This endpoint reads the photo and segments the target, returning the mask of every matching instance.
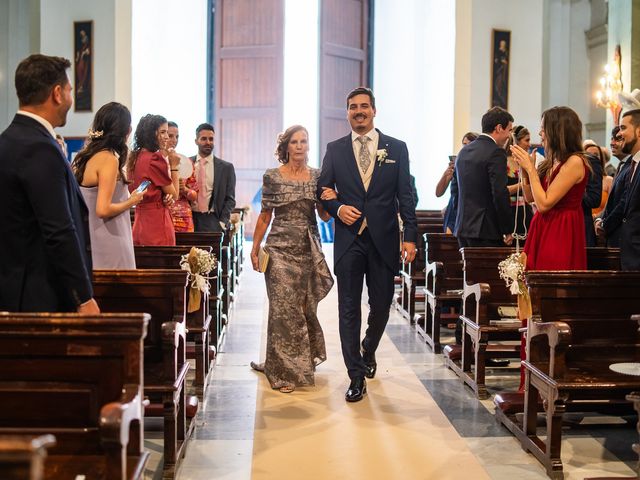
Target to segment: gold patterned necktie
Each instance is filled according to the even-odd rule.
[[[367,172],[371,162],[369,150],[367,146],[367,142],[371,140],[366,136],[359,136],[357,139],[361,145],[358,158],[358,163],[361,170],[363,174]]]

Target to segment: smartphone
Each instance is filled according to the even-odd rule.
[[[448,156],[449,160],[449,163],[455,163],[455,161],[457,157],[456,155],[450,155]]]
[[[136,188],[136,192],[139,193],[143,193],[148,187],[151,183],[151,181],[149,180],[145,180],[140,183],[140,185]]]

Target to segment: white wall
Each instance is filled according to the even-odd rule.
[[[510,53],[508,110],[514,117],[515,123],[527,126],[532,134],[532,140],[536,142],[542,104],[542,69],[543,29],[543,2],[526,0],[474,0],[460,3],[471,9],[471,24],[470,47],[466,52],[469,58],[471,81],[471,91],[469,103],[469,123],[464,125],[457,123],[457,132],[470,130],[480,132],[482,115],[490,108],[490,91],[492,47],[492,29],[511,31],[511,48]],[[459,148],[461,137],[454,139],[454,145]],[[464,38],[468,36],[468,32],[458,32]],[[458,51],[458,55],[465,55],[464,51]]]
[[[110,101],[121,101],[129,107],[130,96],[116,96],[116,76],[120,73],[117,68],[115,42],[116,22],[116,5],[120,0],[89,1],[85,0],[57,0],[53,1],[42,1],[40,11],[40,49],[43,54],[66,57],[73,61],[73,21],[93,20],[93,112],[75,112],[73,107],[69,113],[66,126],[58,130],[65,136],[85,136],[95,113],[100,106]],[[72,69],[68,72],[72,83],[74,81]],[[128,33],[124,32],[124,42]]]
[[[455,51],[455,3],[441,0],[375,0],[374,48],[374,66],[373,83],[377,109],[376,126],[386,134],[399,138],[407,143],[411,162],[411,170],[415,178],[420,199],[419,208],[439,208],[446,204],[446,198],[436,199],[433,193],[437,183],[448,162],[448,157],[452,152],[449,140],[453,134],[454,63]]]
[[[177,150],[187,155],[196,153],[195,138],[195,127],[206,120],[207,44],[207,2],[203,0],[182,0],[178,2],[167,0],[134,0],[132,4],[132,96],[133,100],[132,111],[134,131],[140,117],[148,113],[159,114],[177,123],[180,128],[180,141]]]
[[[542,105],[543,109],[555,106],[565,105],[573,108],[584,123],[589,121],[591,104],[593,97],[594,88],[598,79],[591,78],[590,69],[590,64],[585,36],[585,31],[590,30],[590,0],[549,0],[549,14],[548,18],[549,26],[549,48],[544,51],[548,58],[548,71],[543,80],[548,86],[548,93]]]
[[[18,103],[14,85],[15,70],[19,62],[28,55],[39,50],[39,33],[36,28],[32,28],[32,14],[39,11],[38,2],[21,0],[0,0],[0,131],[4,130],[10,123],[18,107]]]

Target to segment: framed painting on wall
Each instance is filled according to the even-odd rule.
[[[92,111],[93,75],[93,21],[79,21],[74,23],[74,99],[75,111]]]
[[[492,40],[491,44],[492,48],[491,99],[491,107],[498,106],[507,109],[508,105],[509,79],[509,67],[510,43],[511,31],[493,30],[492,31]]]

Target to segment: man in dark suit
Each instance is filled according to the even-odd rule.
[[[74,176],[56,141],[53,128],[65,125],[67,113],[72,104],[71,87],[66,71],[71,66],[68,59],[32,54],[18,65],[14,79],[20,107],[11,124],[0,136],[0,223],[4,232],[0,237],[0,310],[35,312],[39,311],[62,312],[99,313],[99,308],[92,297],[90,240],[88,230],[88,211]]]
[[[325,208],[335,219],[334,268],[338,284],[339,306],[339,327],[343,356],[351,383],[344,398],[350,402],[360,401],[366,392],[365,377],[374,378],[377,368],[375,353],[386,326],[394,290],[394,280],[399,262],[399,234],[398,211],[404,224],[404,242],[401,247],[403,256],[410,262],[415,258],[417,230],[414,199],[410,177],[408,151],[405,143],[374,129],[375,99],[371,89],[360,87],[350,92],[347,98],[347,116],[352,129],[350,134],[328,144],[318,183],[318,196],[322,198],[323,188],[330,188],[338,192],[338,199],[323,202]],[[365,277],[367,283],[370,309],[365,337],[360,343],[361,315],[361,294]]]
[[[586,157],[590,164],[592,172],[588,172],[589,178],[582,201],[582,205],[585,228],[585,238],[587,247],[595,247],[597,242],[593,219],[592,210],[600,206],[602,195],[603,171],[603,163],[596,155],[587,153]]]
[[[620,237],[622,221],[625,207],[623,200],[629,184],[629,177],[628,175],[629,167],[633,162],[629,160],[631,156],[622,152],[624,142],[619,135],[620,126],[616,126],[612,131],[611,146],[612,154],[620,159],[620,161],[605,208],[599,218],[596,218],[595,223],[596,230],[599,235],[603,231],[606,237],[607,247],[618,248],[620,245]]]
[[[458,154],[455,165],[455,176],[451,186],[451,194],[454,200],[454,210],[458,212],[453,233],[458,239],[460,247],[483,247],[504,246],[504,238],[508,239],[513,230],[513,220],[507,187],[507,158],[504,145],[511,133],[513,126],[513,118],[510,113],[499,107],[493,107],[482,116],[482,132],[476,140],[466,145]]]
[[[193,211],[194,226],[196,232],[224,232],[230,227],[230,215],[236,204],[235,197],[236,176],[233,164],[225,161],[213,155],[214,141],[215,134],[213,126],[207,123],[197,126],[195,143],[198,147],[198,154],[192,157],[198,183],[198,194]]]
[[[640,159],[640,110],[632,110],[623,114],[620,126],[620,135],[624,141],[623,152],[632,156],[630,160],[627,175],[629,177],[627,191],[623,200],[624,208],[620,236],[620,246],[621,266],[622,270],[640,270],[640,189],[638,185],[640,177],[637,166]]]

